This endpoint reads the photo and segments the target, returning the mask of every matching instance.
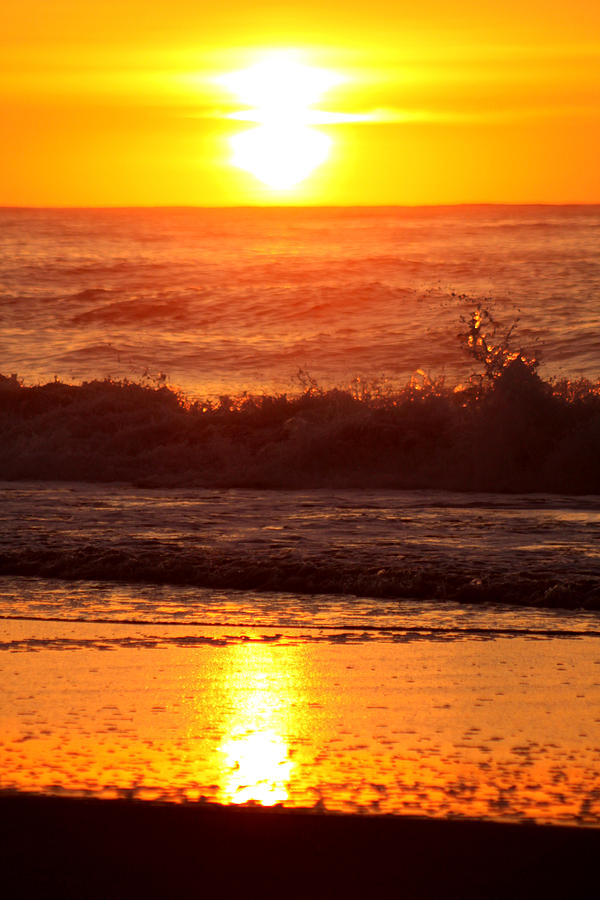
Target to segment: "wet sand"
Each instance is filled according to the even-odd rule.
[[[432,898],[561,898],[586,896],[588,878],[595,878],[600,848],[600,662],[597,627],[588,612],[555,617],[546,611],[436,609],[418,604],[376,609],[363,602],[312,598],[310,613],[293,597],[193,598],[170,589],[169,598],[123,587],[108,599],[104,587],[49,584],[19,603],[7,595],[14,618],[0,622],[0,786],[0,851],[3,897],[91,897]],[[77,620],[29,619],[23,616],[26,599],[41,617],[59,605]]]
[[[470,818],[596,827],[600,824],[600,648],[597,637],[578,633],[560,637],[553,632],[498,635],[496,631],[424,630],[303,627],[137,625],[9,620],[1,622],[0,787],[23,792],[176,802],[202,802],[325,809],[331,812]]]
[[[0,846],[5,896],[118,897],[329,897],[480,898],[585,896],[588,878],[595,878],[600,842],[600,830],[454,820],[433,820],[405,817],[330,815],[308,812],[193,804],[161,804],[121,800],[78,799],[18,794],[0,795]]]

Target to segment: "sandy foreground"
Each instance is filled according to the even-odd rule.
[[[597,636],[579,616],[550,621],[496,619],[497,612],[461,613],[419,608],[417,630],[409,608],[369,629],[330,607],[305,620],[280,601],[272,612],[236,602],[238,621],[220,625],[225,599],[201,609],[206,622],[156,623],[157,597],[150,597],[151,622],[3,620],[1,630],[0,765],[0,848],[2,897],[408,898],[575,898],[593,896],[600,849],[600,662]],[[144,609],[144,598],[124,593],[119,599]],[[353,603],[352,614],[372,625],[372,616]],[[103,599],[89,587],[92,609]]]
[[[600,846],[600,829],[402,817],[334,815],[276,809],[226,807],[210,804],[159,804],[138,801],[83,799],[7,793],[0,796],[0,847],[5,897],[122,897],[346,897],[393,896],[409,898],[584,897],[589,895],[588,880],[595,876]]]

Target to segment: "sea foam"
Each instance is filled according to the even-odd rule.
[[[224,396],[218,401],[190,401],[168,386],[105,380],[73,385],[58,382],[28,388],[4,375],[0,383],[1,469],[5,479],[79,480],[95,482],[123,481],[148,486],[299,488],[338,487],[432,488],[464,491],[600,493],[600,389],[586,380],[545,382],[518,354],[490,377],[481,377],[454,388],[418,375],[399,391],[357,382],[348,388],[324,390],[308,380],[299,394]]]

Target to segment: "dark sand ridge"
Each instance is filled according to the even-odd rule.
[[[135,801],[84,799],[6,793],[0,796],[0,840],[4,896],[9,897],[310,897],[399,897],[415,900],[422,898],[558,898],[592,896],[590,885],[595,883],[600,842],[600,830],[475,821],[340,815],[270,809],[164,804]]]

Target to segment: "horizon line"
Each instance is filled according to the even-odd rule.
[[[600,207],[600,199],[596,201],[528,201],[524,202],[502,201],[483,201],[448,203],[435,203],[411,204],[391,203],[323,204],[238,204],[216,205],[192,204],[127,204],[91,205],[87,204],[77,205],[36,205],[0,204],[0,211],[10,210],[17,211],[85,211],[148,210],[253,210],[318,209],[402,209],[406,210],[417,209],[444,209],[504,207],[536,207],[556,208],[575,207]]]

